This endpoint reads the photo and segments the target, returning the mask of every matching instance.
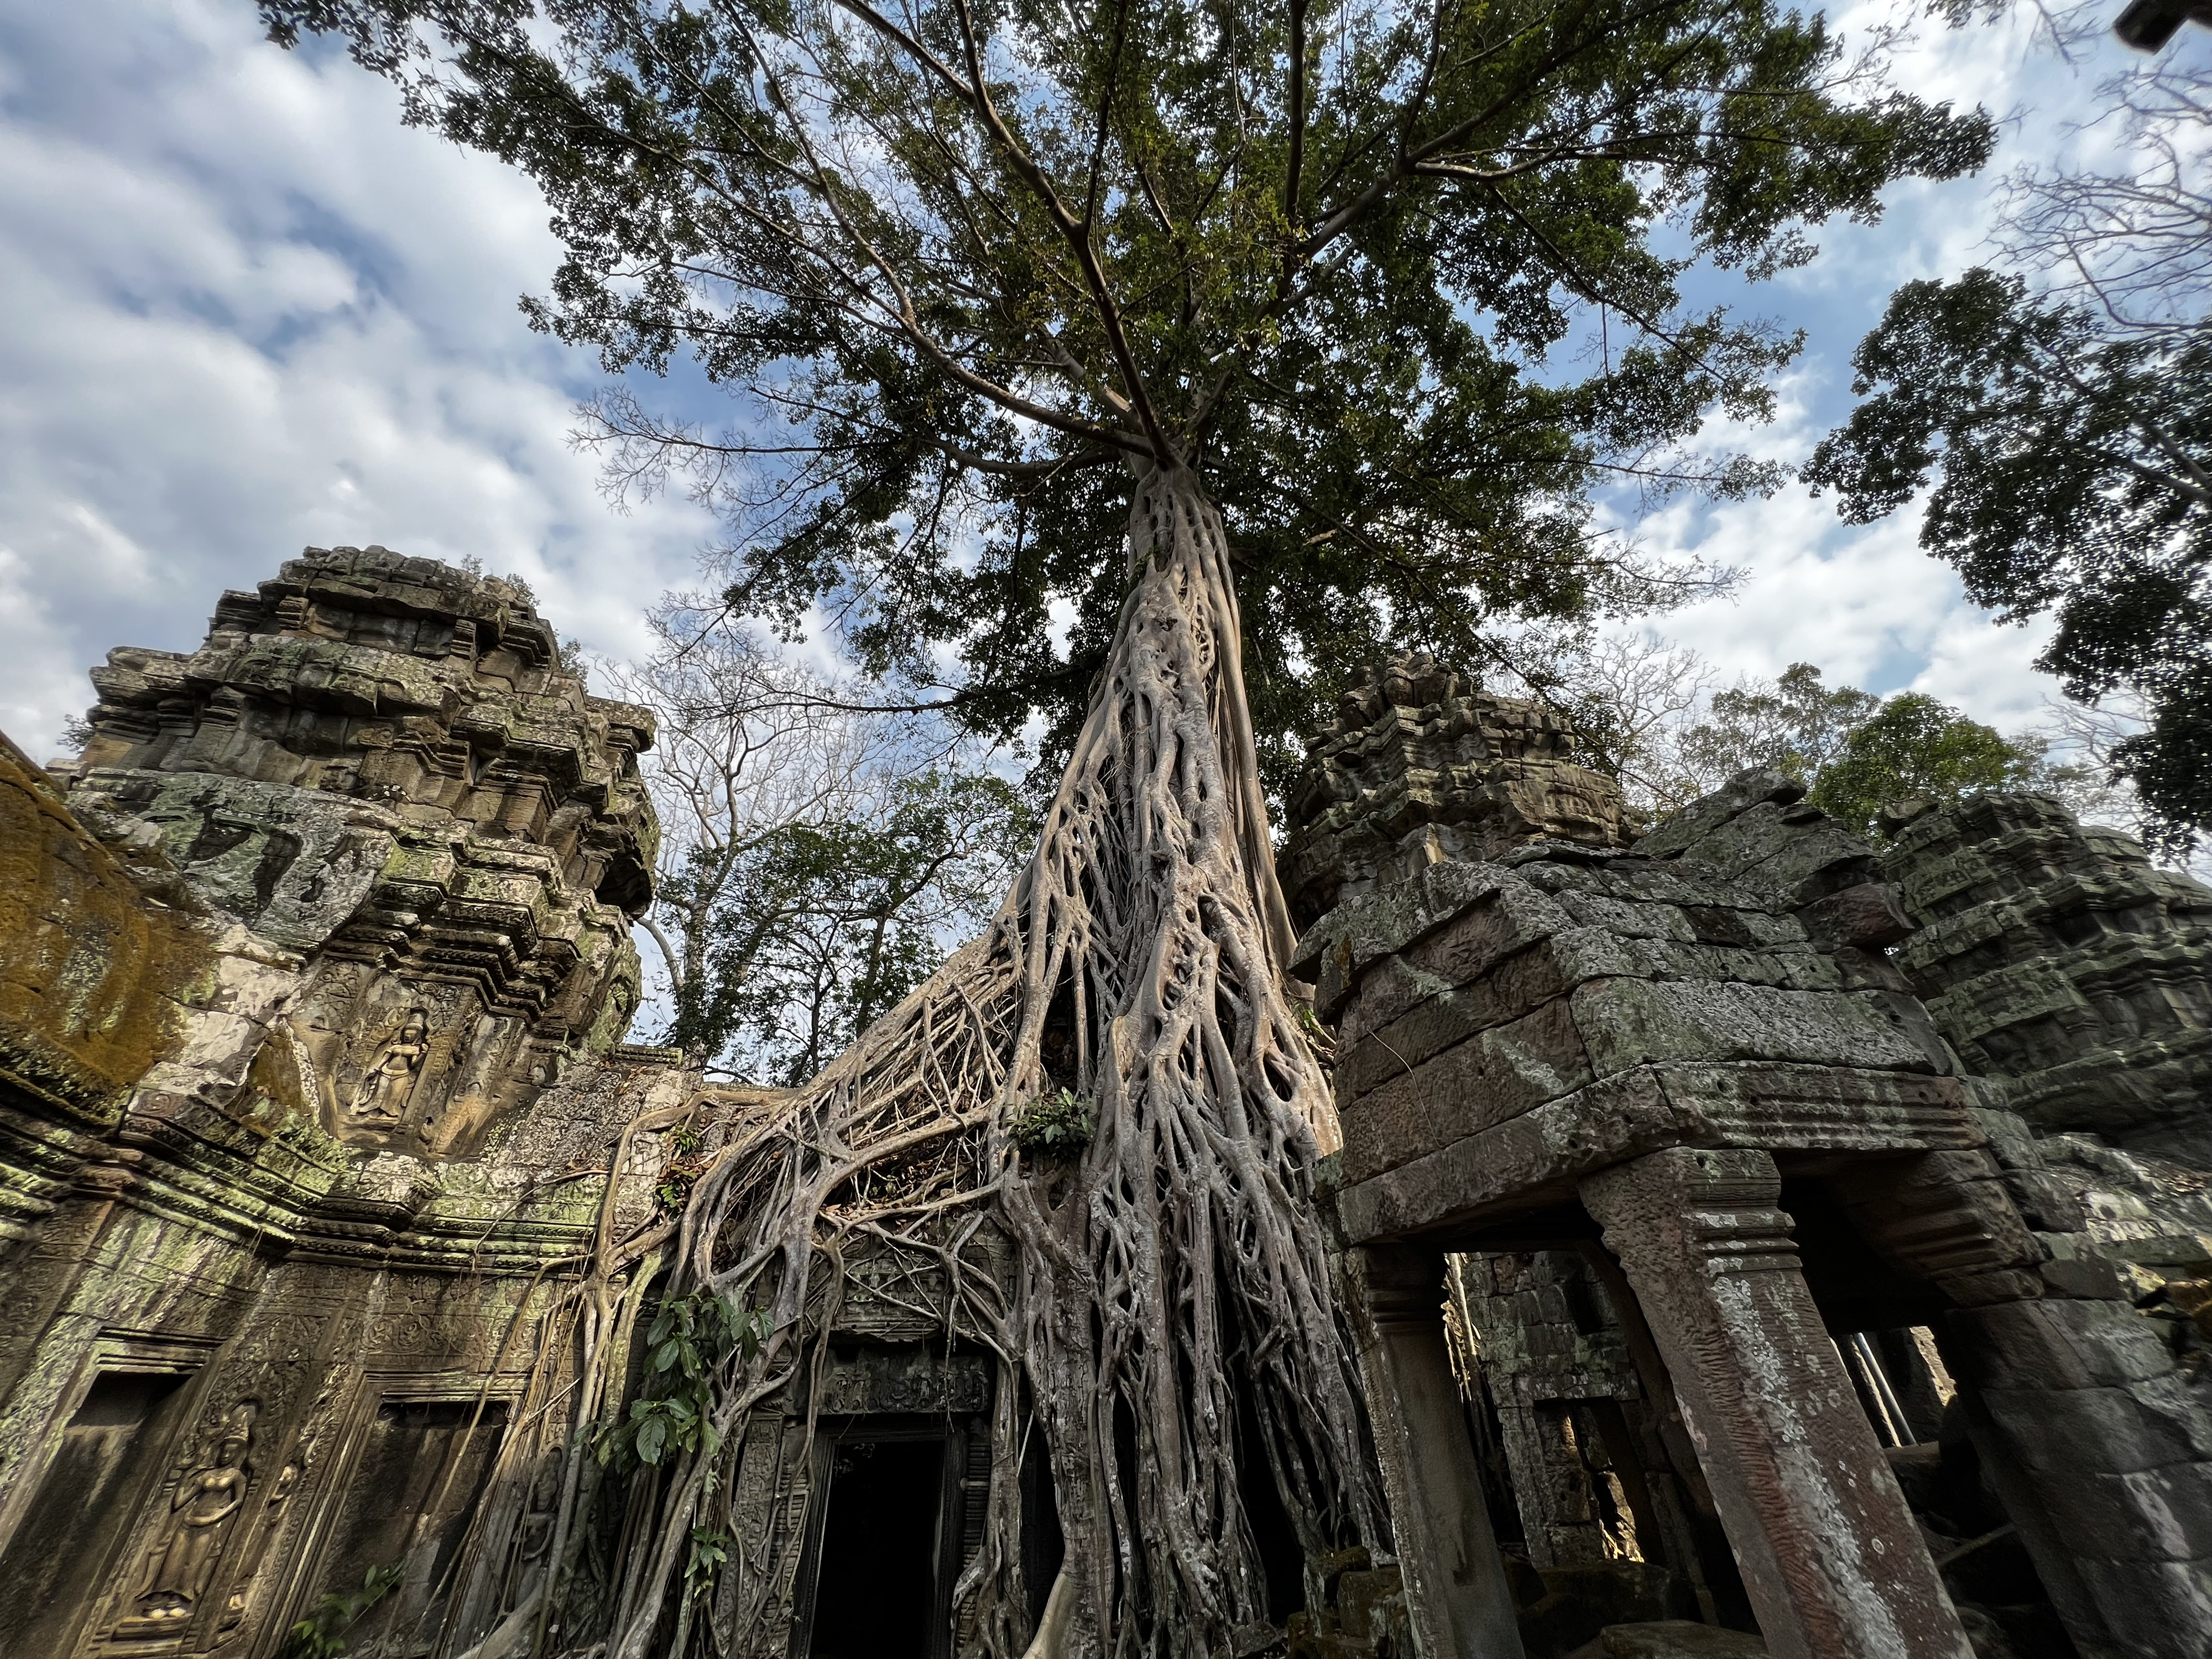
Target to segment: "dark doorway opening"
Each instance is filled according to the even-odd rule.
[[[108,1565],[138,1512],[140,1494],[167,1450],[182,1408],[184,1376],[173,1373],[113,1371],[99,1375],[64,1431],[60,1445],[0,1565],[0,1582],[7,1589],[0,1603],[0,1654],[57,1656],[70,1651],[76,1626],[111,1577]]]
[[[950,1577],[938,1570],[945,1520],[945,1443],[942,1438],[848,1439],[838,1442],[833,1454],[813,1604],[811,1659],[929,1659],[946,1646],[946,1613],[939,1592]]]

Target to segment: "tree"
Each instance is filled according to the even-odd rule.
[[[1283,968],[1292,940],[1272,866],[1261,763],[1385,639],[1469,654],[1496,616],[1561,617],[1650,599],[1656,577],[1590,535],[1581,495],[1600,476],[1753,487],[1757,471],[1680,454],[1709,409],[1756,414],[1794,342],[1680,304],[1678,278],[1698,258],[1772,270],[1810,257],[1801,228],[1837,212],[1870,216],[1892,178],[1977,165],[1990,126],[1882,90],[1873,60],[1846,60],[1820,24],[1749,0],[1657,0],[1637,7],[1238,5],[1107,0],[1093,8],[858,0],[557,0],[541,21],[520,0],[263,0],[278,39],[325,27],[406,88],[410,117],[525,167],[551,198],[568,254],[534,319],[619,368],[664,368],[680,349],[755,398],[759,421],[718,438],[605,398],[596,419],[618,468],[647,482],[681,462],[732,518],[730,607],[794,628],[819,606],[869,669],[954,690],[957,719],[1005,734],[1042,710],[1061,771],[1032,855],[990,926],[802,1089],[755,1119],[691,1190],[678,1281],[764,1309],[772,1334],[719,1376],[714,1442],[793,1377],[854,1252],[910,1275],[945,1331],[999,1358],[984,1539],[958,1592],[981,1647],[1011,1656],[1031,1639],[1021,1553],[1024,1447],[1042,1447],[1066,1552],[1054,1594],[1060,1651],[1197,1656],[1243,1642],[1269,1613],[1248,1495],[1267,1480],[1308,1555],[1386,1541],[1356,1376],[1312,1196],[1317,1163],[1338,1137],[1324,1071]],[[689,1451],[636,1500],[658,1506],[603,1605],[622,1609],[610,1659],[640,1659],[668,1616],[682,1651],[694,1604],[668,1600],[720,1462]],[[1066,1091],[1093,1131],[1073,1156],[1024,1151],[1023,1121]],[[721,1651],[764,1614],[767,1589],[712,1614]],[[992,1237],[1014,1244],[1006,1280],[981,1255]],[[598,1380],[619,1362],[596,1335],[586,1364]]]
[[[874,780],[910,746],[912,735],[888,721],[857,717],[847,711],[850,695],[797,665],[744,629],[700,627],[696,605],[672,596],[649,615],[656,648],[642,663],[594,663],[613,693],[654,711],[657,736],[643,767],[661,825],[653,907],[641,921],[660,953],[679,1018],[672,1042],[702,1043],[704,1031],[684,1025],[685,1000],[708,974],[718,918],[757,846],[792,826],[862,817],[878,789]],[[719,1054],[719,1042],[706,1042],[700,1051],[708,1060]]]
[[[641,664],[593,663],[615,693],[653,708],[658,729],[644,767],[662,825],[654,904],[641,921],[661,953],[673,1015],[661,1040],[687,1048],[714,1071],[757,1083],[797,1083],[813,1073],[988,921],[1034,833],[1034,816],[1012,785],[984,770],[933,720],[867,713],[856,691],[809,672],[745,630],[704,625],[696,597],[668,596],[650,617],[658,647]]]
[[[759,1083],[795,1086],[813,1077],[988,921],[1035,835],[1035,820],[1012,785],[995,776],[934,769],[891,781],[878,809],[861,817],[781,825],[751,840],[719,877],[719,902],[705,917],[704,949],[679,989],[669,1041],[720,1060],[730,1071]]]
[[[599,400],[588,425],[620,477],[649,487],[678,467],[728,515],[733,603],[788,623],[822,605],[870,670],[941,688],[950,646],[958,715],[1002,736],[1044,711],[1050,767],[1066,756],[1123,598],[1121,520],[1131,465],[1192,468],[1232,532],[1257,739],[1274,775],[1358,666],[1398,647],[1483,661],[1500,619],[1638,608],[1690,590],[1695,573],[1648,567],[1592,529],[1580,498],[1595,480],[1755,489],[1772,470],[1686,448],[1709,410],[1759,415],[1795,339],[1680,300],[1680,277],[1701,259],[1766,274],[1812,256],[1802,228],[1835,213],[1872,219],[1889,180],[1970,170],[1988,153],[1990,125],[1885,89],[1877,53],[1847,58],[1820,22],[1752,0],[1394,8],[1287,0],[1281,7],[1103,0],[1089,11],[932,0],[808,0],[793,7],[621,0],[550,4],[557,39],[531,33],[524,0],[263,0],[278,39],[327,28],[407,88],[410,118],[524,167],[548,193],[568,255],[532,319],[617,368],[660,369],[685,350],[746,405],[728,433],[667,422],[620,391]]]
[[[1969,596],[2014,621],[2053,611],[2059,628],[2038,665],[2060,676],[2069,697],[2093,703],[2117,696],[2142,705],[2149,724],[2116,748],[2112,759],[2150,811],[2149,839],[2179,849],[2212,819],[2212,479],[2207,463],[2212,420],[2212,196],[2202,187],[2200,158],[2212,115],[2212,68],[2180,55],[2116,77],[2103,88],[2126,138],[2118,172],[2024,171],[2009,180],[2000,232],[2000,266],[1904,286],[1854,356],[1858,408],[1818,447],[1804,476],[1817,487],[1834,488],[1846,520],[1868,523],[1929,489],[1920,544],[1959,568]],[[2062,46],[2077,23],[2059,19]]]
[[[2110,746],[2109,722],[2086,719],[2083,711],[2057,711],[2062,724],[2054,736],[2027,734],[2009,738],[1923,694],[1904,692],[1886,700],[1847,684],[1831,688],[1812,664],[1794,664],[1771,682],[1748,678],[1706,696],[1713,671],[1695,653],[1649,637],[1606,643],[1590,653],[1591,672],[1569,672],[1573,683],[1590,688],[1571,713],[1590,742],[1595,763],[1621,779],[1633,805],[1661,814],[1681,807],[1747,768],[1775,768],[1804,781],[1812,803],[1877,842],[1885,838],[1879,822],[1884,806],[1913,796],[1945,803],[1987,789],[2034,788],[2059,793],[2071,803],[2111,806],[2109,797],[2089,791],[2084,765],[2047,758],[2054,742],[2093,753],[2095,741]]]
[[[2039,782],[2039,747],[2014,741],[1923,694],[1906,692],[1891,697],[1844,732],[1834,752],[1811,776],[1808,802],[1871,839],[1887,839],[1880,822],[1885,807],[1915,797],[1947,804],[1984,791],[2034,787]]]
[[[1729,776],[1748,767],[1773,767],[1811,781],[1821,778],[1844,751],[1853,733],[1883,706],[1880,698],[1849,685],[1828,689],[1817,666],[1794,663],[1771,684],[1744,682],[1712,697],[1707,718],[1685,729],[1678,744],[1679,769],[1698,795],[1718,787]]]
[[[1902,505],[1939,472],[1924,514],[1921,545],[1959,568],[1969,597],[2014,621],[2055,610],[2059,628],[2038,665],[2061,676],[2069,696],[2092,703],[2120,691],[2140,698],[2151,717],[2148,730],[2121,744],[2116,758],[2172,837],[2212,822],[2212,480],[2201,459],[2212,433],[2212,337],[2179,342],[2112,336],[2086,307],[2032,297],[2023,280],[1977,269],[1956,281],[1908,283],[1855,356],[1861,404],[1818,448],[1805,474],[1815,485],[1836,488],[1845,519],[1866,523]]]

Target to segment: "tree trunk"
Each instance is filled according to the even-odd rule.
[[[694,1193],[688,1280],[771,1309],[775,1334],[727,1395],[731,1413],[798,1359],[805,1333],[834,1306],[843,1253],[864,1245],[888,1254],[938,1299],[948,1330],[995,1348],[1023,1399],[994,1415],[996,1465],[983,1553],[962,1583],[988,1652],[1015,1659],[1030,1642],[1029,1588],[1020,1581],[1018,1462],[1027,1439],[1042,1435],[1066,1547],[1061,1653],[1196,1656],[1237,1650],[1267,1615],[1266,1586],[1245,1496],[1271,1479],[1308,1554],[1384,1537],[1355,1370],[1311,1200],[1314,1164],[1339,1141],[1328,1082],[1280,978],[1292,935],[1275,876],[1243,683],[1238,618],[1221,522],[1192,474],[1180,468],[1139,480],[1130,519],[1130,590],[1106,666],[1033,857],[991,926],[764,1124],[753,1125]],[[1073,1160],[1018,1149],[1023,1114],[1066,1085],[1095,1105],[1096,1134]],[[987,1224],[1012,1237],[1012,1286],[994,1280],[974,1249]],[[664,1539],[692,1524],[689,1508],[663,1516]],[[650,1605],[627,1634],[642,1642]]]

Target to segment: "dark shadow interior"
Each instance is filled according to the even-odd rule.
[[[117,1533],[137,1513],[137,1495],[163,1455],[181,1407],[183,1376],[171,1373],[109,1372],[98,1376],[73,1418],[0,1566],[0,1654],[30,1656],[66,1652],[74,1626],[108,1578],[107,1564],[120,1540]]]
[[[471,1434],[477,1407],[473,1401],[386,1401],[380,1404],[348,1485],[346,1498],[319,1576],[319,1594],[356,1595],[370,1568],[401,1566],[403,1583],[349,1628],[346,1638],[357,1650],[377,1639],[393,1654],[428,1646],[450,1584],[447,1573],[489,1474],[506,1426],[505,1402],[489,1401]]]
[[[939,1534],[943,1508],[945,1442],[934,1439],[844,1440],[835,1451],[815,1594],[811,1653],[814,1659],[924,1659],[935,1650]]]

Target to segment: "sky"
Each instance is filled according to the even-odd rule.
[[[115,645],[191,649],[224,587],[250,587],[306,545],[376,544],[524,576],[561,632],[617,659],[644,649],[643,609],[665,590],[690,584],[713,525],[681,496],[617,509],[600,494],[597,461],[570,445],[574,406],[604,382],[596,361],[529,331],[516,301],[544,287],[558,256],[543,202],[519,173],[398,124],[396,94],[332,52],[285,53],[264,43],[246,0],[0,0],[0,728],[42,758],[91,700],[84,672]],[[2009,731],[2033,723],[2055,684],[2031,670],[2041,629],[1999,627],[1964,600],[1949,570],[1918,552],[1911,514],[1853,529],[1794,485],[1769,500],[1718,507],[1680,501],[1630,521],[1648,546],[1743,568],[1739,591],[1652,624],[1711,659],[1725,677],[1771,674],[1799,659],[1877,692],[1920,689]],[[1883,223],[1821,232],[1822,258],[1747,295],[1754,308],[1809,335],[1772,425],[1720,437],[1792,461],[1849,410],[1849,354],[1901,280],[1959,272],[1983,254],[1996,178],[2011,167],[2098,144],[2096,82],[2127,56],[2108,42],[2071,66],[2036,46],[2026,21],[1957,31],[1923,22],[1898,63],[1899,81],[1922,94],[1983,104],[2007,122],[1999,160],[1978,179],[1895,189]],[[1838,15],[1847,32],[1903,17],[1884,0]],[[712,417],[696,383],[640,390]]]

